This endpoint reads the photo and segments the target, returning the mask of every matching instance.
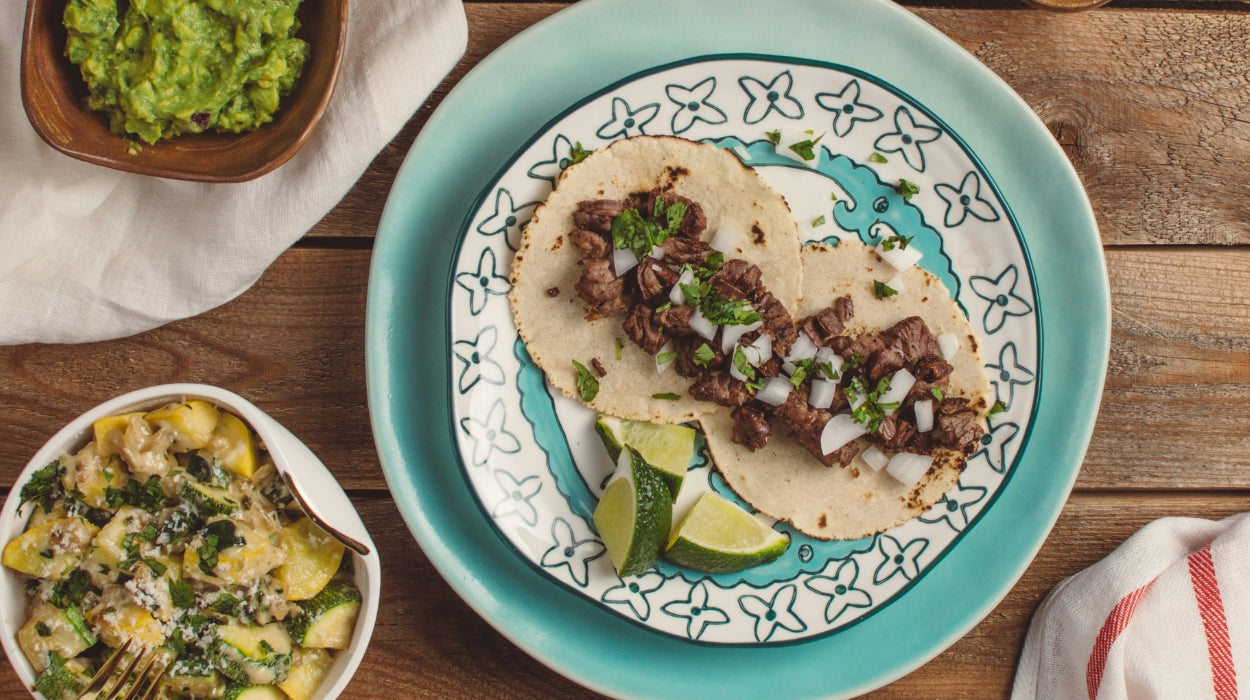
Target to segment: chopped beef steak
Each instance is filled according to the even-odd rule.
[[[970,407],[967,398],[949,397],[938,403],[935,411],[933,437],[938,444],[967,454],[971,452],[985,433],[979,424],[977,413]]]
[[[744,404],[752,398],[744,383],[730,376],[728,372],[716,370],[705,373],[694,382],[688,390],[691,397],[697,400],[708,401],[727,407],[735,407]]]
[[[665,259],[680,264],[696,264],[701,263],[712,249],[708,244],[700,240],[675,237],[669,237],[658,246],[664,251]]]
[[[574,223],[577,228],[604,235],[610,236],[613,219],[621,214],[626,208],[624,202],[612,200],[587,200],[579,203],[578,208],[573,214]]]
[[[594,320],[627,310],[627,305],[623,297],[624,280],[615,276],[609,260],[605,258],[586,258],[582,260],[583,269],[581,275],[575,286],[578,296],[589,306],[586,320]]]
[[[664,333],[655,322],[653,310],[644,304],[637,304],[629,313],[623,323],[623,329],[629,338],[645,352],[653,355],[657,353],[664,344],[666,339]]]
[[[771,433],[771,427],[763,411],[747,406],[739,406],[733,410],[731,415],[734,422],[731,440],[743,446],[752,451],[756,451],[766,445]]]
[[[605,258],[611,251],[611,243],[607,238],[600,234],[584,229],[574,229],[568,235],[572,243],[583,252],[584,257],[597,258]]]
[[[669,292],[678,279],[679,274],[648,255],[634,268],[639,292],[644,300],[649,303],[657,306],[669,300]]]

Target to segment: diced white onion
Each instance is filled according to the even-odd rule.
[[[839,375],[845,359],[838,355],[830,348],[821,346],[815,356],[816,362],[822,364],[830,364],[835,376]]]
[[[690,328],[707,340],[711,340],[716,336],[717,327],[703,316],[700,311],[696,308],[691,315],[689,322]]]
[[[923,257],[923,253],[913,245],[904,248],[900,245],[896,245],[890,250],[886,250],[879,244],[876,249],[879,255],[889,264],[897,270],[904,271],[914,266]]]
[[[905,452],[901,452],[893,456],[886,467],[886,471],[897,480],[908,487],[914,486],[929,470],[932,464],[932,457],[925,455],[919,455]]]
[[[890,458],[875,445],[871,445],[859,455],[867,465],[875,471],[879,471],[888,464]]]
[[[777,376],[769,379],[765,384],[763,388],[756,393],[755,398],[764,403],[774,406],[780,405],[786,401],[790,393],[793,389],[793,386],[789,380],[782,376]]]
[[[758,321],[751,324],[727,325],[722,327],[722,331],[721,348],[722,352],[728,354],[744,334],[756,330],[762,326],[762,321]],[[748,304],[745,308],[750,308]]]
[[[837,381],[823,378],[821,379],[815,379],[811,384],[809,395],[809,403],[813,408],[822,409],[826,409],[831,406],[837,386]]]
[[[808,360],[814,358],[819,348],[810,338],[806,333],[800,332],[797,338],[792,345],[789,353],[784,359],[782,367],[785,372],[792,375],[796,371],[797,367],[794,363],[800,360]]]
[[[662,261],[665,257],[665,252],[661,247],[657,245],[653,245],[650,254],[652,258],[658,261]]]
[[[922,433],[931,431],[934,425],[933,402],[930,400],[916,401],[913,406],[915,414],[917,431]]]
[[[689,267],[685,267],[680,274],[677,281],[671,289],[669,297],[670,301],[676,306],[680,306],[686,304],[686,298],[684,293],[681,288],[682,284],[689,285],[694,281],[694,273]]]
[[[897,371],[891,376],[889,387],[877,399],[878,404],[901,403],[906,397],[915,383],[916,379],[906,368]],[[891,414],[897,409],[888,409],[885,414]]]
[[[666,342],[659,350],[656,356],[656,365],[657,373],[661,374],[668,370],[673,364],[676,359],[669,359],[662,363],[658,360],[660,356],[673,352],[672,342]]]
[[[765,333],[759,335],[755,341],[751,343],[750,347],[754,349],[758,355],[759,361],[752,364],[757,366],[762,363],[767,361],[773,357],[772,343],[770,335]]]
[[[822,431],[820,447],[823,454],[827,455],[849,443],[866,432],[864,425],[854,421],[850,414],[840,413],[835,415],[827,422]]]
[[[906,290],[902,276],[897,274],[884,284],[900,294],[902,294]]]
[[[632,250],[628,249],[614,249],[612,257],[614,273],[618,277],[623,276],[637,265],[639,261]]]
[[[726,254],[732,254],[737,253],[737,247],[740,240],[740,236],[738,232],[732,229],[720,228],[717,231],[709,242],[709,246],[713,249]]]
[[[943,358],[949,362],[957,352],[959,348],[959,344],[958,337],[953,333],[948,332],[940,334],[937,338],[938,345]]]

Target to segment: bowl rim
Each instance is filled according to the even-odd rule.
[[[57,151],[78,160],[128,173],[178,180],[209,183],[239,183],[253,180],[271,172],[287,162],[305,145],[322,118],[336,89],[340,77],[343,57],[348,39],[349,12],[350,0],[339,0],[338,31],[326,86],[317,94],[315,105],[304,125],[275,156],[258,165],[210,172],[183,167],[177,168],[153,163],[137,158],[123,159],[76,147],[58,136],[39,115],[32,105],[35,67],[30,51],[34,35],[38,32],[36,8],[49,0],[27,0],[24,19],[19,64],[19,77],[21,101],[28,121],[40,139]],[[220,134],[221,138],[242,137],[251,132],[236,134]],[[80,103],[76,109],[93,114]],[[273,126],[271,122],[260,127]],[[194,160],[188,164],[194,166]]]
[[[22,508],[20,502],[21,485],[25,484],[33,473],[61,455],[83,446],[95,420],[107,416],[194,398],[204,399],[245,419],[263,440],[285,427],[254,404],[236,393],[213,385],[190,383],[174,383],[147,387],[121,394],[86,411],[57,431],[34,455],[15,480],[0,509],[0,548],[22,532],[33,511],[33,507]],[[363,600],[350,647],[336,654],[330,674],[319,689],[324,700],[333,700],[346,688],[362,661],[372,637],[381,598],[381,565],[378,550],[360,522],[360,533],[371,552],[366,556],[347,550],[355,566],[355,583],[361,591]],[[15,572],[0,565],[0,642],[14,670],[33,697],[38,697],[33,689],[37,675],[16,641],[16,632],[25,622],[26,595]],[[361,519],[353,506],[351,513],[337,513],[335,517]],[[319,460],[311,468],[319,467],[328,474],[329,470]]]

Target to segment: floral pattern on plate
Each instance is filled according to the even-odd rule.
[[[862,620],[897,598],[935,566],[1006,487],[1025,444],[1037,397],[1041,324],[1028,255],[1014,220],[976,157],[937,116],[873,76],[842,66],[767,56],[709,56],[637,74],[573,106],[532,138],[481,196],[466,221],[452,271],[450,302],[452,405],[462,469],[479,504],[504,540],[540,573],[632,622],[665,634],[709,644],[779,645],[828,634]],[[877,535],[853,541],[819,541],[778,523],[792,544],[777,561],[734,575],[707,575],[662,562],[638,577],[616,577],[590,517],[612,466],[593,428],[594,412],[552,390],[519,341],[506,296],[508,270],[523,228],[578,149],[596,150],[616,139],[668,133],[729,148],[787,198],[804,241],[857,238],[871,245],[898,233],[924,254],[920,264],[942,279],[979,334],[988,373],[1004,410],[990,419],[990,429],[955,487],[923,515]],[[816,161],[806,165],[775,147],[767,132],[797,130],[819,137]],[[715,471],[701,443],[682,491],[711,488],[742,504]],[[915,184],[920,191],[906,199],[899,192],[900,179]]]

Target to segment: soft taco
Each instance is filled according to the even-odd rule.
[[[739,311],[747,304],[779,325],[798,304],[801,284],[800,246],[795,223],[784,199],[728,150],[675,137],[639,137],[618,141],[564,170],[555,188],[526,227],[512,267],[510,300],[518,330],[530,356],[557,389],[601,412],[630,419],[669,424],[691,420],[717,407],[687,393],[692,381],[670,368],[679,352],[670,346],[673,325],[689,321],[690,304],[673,304],[669,299],[683,272],[691,282],[704,285],[725,259],[731,270],[750,264],[766,296],[732,299]],[[694,348],[684,348],[680,361],[689,363]],[[586,391],[587,380],[597,382],[597,391]],[[724,300],[713,293],[708,303]]]
[[[808,375],[791,382],[793,388],[777,406],[763,405],[757,398],[733,410],[705,415],[700,419],[713,460],[730,487],[763,514],[791,522],[799,531],[820,539],[851,539],[870,535],[911,519],[939,500],[954,485],[983,434],[992,392],[971,326],[938,278],[916,266],[900,272],[886,263],[874,249],[853,240],[836,245],[810,244],[803,249],[803,299],[797,315],[800,332],[821,351],[805,355],[816,360],[836,354],[836,369],[807,359],[788,363]],[[921,463],[908,485],[891,474],[894,465],[883,469],[881,455],[914,455],[910,464]],[[839,412],[850,430],[832,438],[824,429]],[[817,401],[815,383],[824,381],[836,396]],[[888,396],[891,384],[903,387],[902,371],[910,377],[908,388]],[[927,410],[917,410],[917,403],[927,403]],[[830,401],[825,409],[812,406]]]

